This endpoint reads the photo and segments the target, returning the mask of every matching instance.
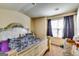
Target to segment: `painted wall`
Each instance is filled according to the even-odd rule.
[[[0,28],[4,28],[5,27],[11,23],[19,23],[23,25],[25,27],[31,29],[31,23],[30,23],[31,21],[30,17],[27,16],[19,12],[10,10],[2,9],[0,9]]]
[[[78,35],[77,34],[77,15],[74,15],[74,36]]]
[[[32,25],[31,23],[32,27],[32,30],[38,37],[42,39],[46,39],[47,37],[46,33],[47,35],[47,18],[35,18],[37,19],[32,19]]]
[[[12,11],[12,10],[0,9],[0,28],[3,28],[12,23],[19,23],[22,24],[25,28],[28,28],[29,30],[28,32],[30,32],[31,29],[31,20],[30,17],[28,17],[28,16],[16,11]],[[14,31],[10,29],[10,30],[7,31],[4,31],[0,33],[0,41],[5,40],[8,38],[18,37],[19,35],[18,33],[20,33],[20,34],[25,30],[22,30],[22,32],[21,31],[18,31],[18,33],[17,32],[15,34],[14,33],[17,30]],[[19,29],[19,30],[21,30]],[[13,34],[12,34],[13,33]]]
[[[77,14],[77,19],[76,23],[77,27],[77,35],[79,35],[79,9],[78,7]]]

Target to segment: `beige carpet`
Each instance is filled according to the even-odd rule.
[[[61,48],[57,46],[53,45],[51,45],[51,47],[50,51],[46,51],[48,52],[44,55],[47,56],[63,56],[64,49]]]
[[[58,45],[63,45],[64,43],[64,39],[52,37],[51,39],[51,43]]]
[[[47,56],[63,56],[64,49],[59,47],[59,46],[64,44],[64,39],[58,38],[56,38],[52,37],[51,39],[51,43],[52,43],[50,51],[49,51],[44,55]]]

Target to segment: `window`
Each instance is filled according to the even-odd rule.
[[[64,23],[63,24],[64,19],[62,18],[58,18],[60,19],[56,19],[51,21],[52,29],[52,33],[54,37],[58,37],[62,38],[63,37],[63,33]]]

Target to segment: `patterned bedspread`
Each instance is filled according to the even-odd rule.
[[[41,40],[38,38],[37,38],[31,34],[26,34],[26,36],[17,38],[9,39],[9,46],[12,50],[16,50],[18,52],[24,49],[24,48],[28,48],[33,45],[38,44]]]

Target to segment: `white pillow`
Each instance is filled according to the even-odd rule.
[[[29,32],[26,30],[27,29],[17,27],[18,28],[9,29],[5,31],[0,32],[0,41],[3,40],[7,40],[9,38],[15,38],[19,37],[19,33],[21,35],[25,35],[25,34]]]

